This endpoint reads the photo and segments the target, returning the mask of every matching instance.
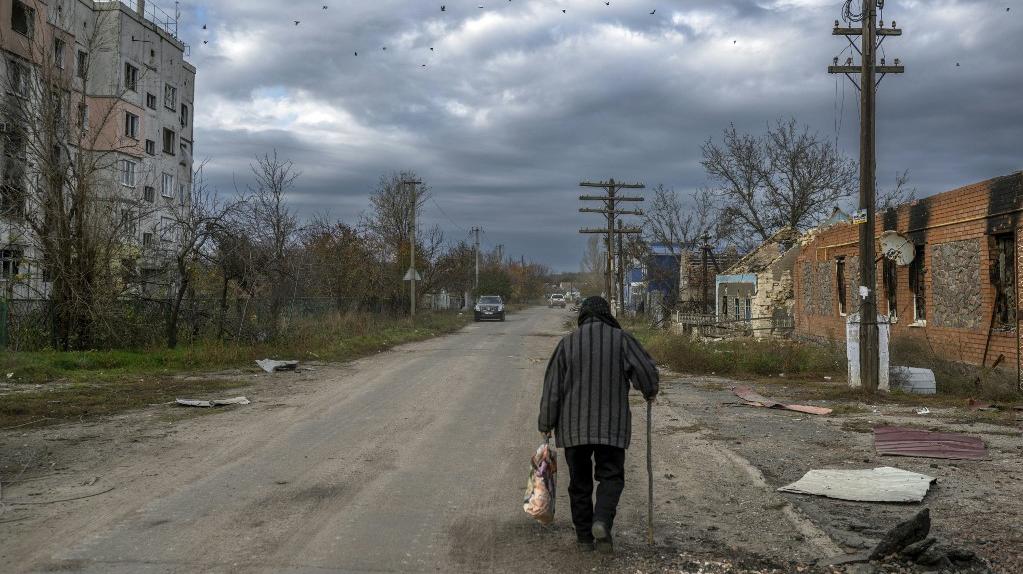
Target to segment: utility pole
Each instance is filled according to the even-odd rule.
[[[703,238],[703,243],[701,247],[702,271],[702,302],[703,314],[710,313],[709,296],[709,268],[710,234],[704,234]]]
[[[416,276],[417,274],[415,261],[417,238],[416,215],[418,204],[417,191],[416,186],[423,182],[416,180],[403,180],[402,184],[410,187],[411,191],[410,242],[410,269],[406,276],[410,281],[410,317],[414,322],[416,310]]]
[[[474,234],[475,268],[475,276],[474,289],[478,296],[479,284],[479,273],[480,251],[480,233],[482,230],[479,226],[475,226],[470,230]]]
[[[621,309],[625,310],[625,271],[624,267],[625,263],[624,258],[623,240],[624,234],[622,231],[624,225],[620,218],[617,222],[617,247],[618,261],[616,281],[617,285],[619,305]]]
[[[879,28],[877,23],[878,9],[884,9],[884,0],[862,0],[860,14],[853,14],[848,8],[845,15],[850,22],[861,22],[861,27],[842,27],[836,19],[833,34],[844,36],[851,46],[861,57],[860,66],[853,65],[852,58],[848,58],[845,65],[839,65],[837,56],[827,72],[845,74],[859,90],[861,95],[860,156],[860,189],[859,198],[860,218],[866,218],[859,231],[859,252],[861,285],[866,291],[858,294],[862,300],[860,309],[859,350],[860,375],[862,384],[869,392],[875,392],[879,384],[879,333],[877,320],[875,227],[876,223],[876,152],[875,147],[876,89],[885,74],[904,74],[904,68],[897,58],[890,67],[882,58],[880,66],[876,65],[877,51],[887,36],[901,36],[902,32],[892,20],[891,28],[884,28],[883,16]],[[852,36],[860,36],[861,42],[858,48]],[[851,74],[859,74],[861,80],[857,83]]]
[[[579,212],[604,214],[606,221],[606,227],[601,229],[586,228],[580,229],[580,233],[589,234],[597,233],[605,235],[605,244],[607,248],[607,258],[605,274],[605,294],[612,299],[612,308],[616,298],[620,305],[622,293],[615,287],[614,272],[614,265],[616,245],[615,234],[641,234],[641,229],[633,227],[616,227],[617,218],[621,215],[643,215],[642,210],[618,210],[618,202],[640,202],[645,201],[643,197],[618,196],[618,192],[624,189],[645,189],[645,184],[629,184],[619,183],[612,179],[605,182],[581,182],[579,186],[601,188],[605,190],[606,195],[583,195],[578,198],[582,201],[604,201],[604,209],[580,208]]]

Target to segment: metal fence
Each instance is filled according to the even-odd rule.
[[[673,318],[674,327],[676,331],[686,334],[719,338],[740,337],[744,336],[760,338],[773,337],[787,337],[793,332],[794,322],[792,315],[778,315],[767,317],[752,317],[748,319],[733,319],[710,314],[687,313],[676,311]]]

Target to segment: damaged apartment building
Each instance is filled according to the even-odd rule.
[[[90,178],[88,182],[65,183],[69,189],[90,189],[93,205],[102,205],[118,244],[116,265],[125,267],[125,277],[158,276],[176,242],[175,222],[190,208],[192,169],[195,68],[185,60],[189,48],[177,36],[177,21],[150,2],[109,0],[11,0],[0,3],[0,80],[3,84],[0,153],[0,297],[11,299],[42,299],[49,294],[48,270],[39,241],[28,222],[51,195],[45,189],[50,167],[90,154],[97,168],[87,176],[77,173],[65,177]]]
[[[794,301],[793,292],[793,268],[801,250],[799,231],[789,228],[783,228],[762,244],[715,278],[716,322],[727,330],[760,338],[790,334]]]
[[[1018,321],[1020,270],[1018,263],[1023,232],[1023,171],[942,193],[878,214],[878,236],[887,231],[895,231],[913,255],[908,265],[900,265],[895,259],[883,258],[877,262],[878,311],[890,320],[892,344],[915,341],[951,360],[986,367],[1000,361],[1002,367],[1018,369],[1021,343]],[[858,311],[860,284],[857,225],[841,222],[810,237],[795,260],[795,332],[800,337],[837,341],[845,340],[847,316]]]

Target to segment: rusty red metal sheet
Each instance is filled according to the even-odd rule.
[[[879,455],[909,456],[931,458],[975,460],[987,458],[986,446],[981,438],[957,433],[942,433],[902,427],[876,427],[874,430],[875,448]]]
[[[755,406],[787,410],[809,414],[826,415],[831,413],[833,409],[803,405],[787,405],[764,397],[748,386],[741,386],[733,388],[734,394],[745,401],[748,405]]]

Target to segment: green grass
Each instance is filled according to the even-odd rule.
[[[16,390],[0,396],[0,429],[23,424],[39,419],[45,424],[113,413],[154,403],[166,402],[187,393],[205,393],[243,387],[245,382],[200,377],[196,380],[184,380],[176,375],[208,372],[233,368],[255,368],[254,360],[264,358],[331,361],[337,362],[355,359],[404,343],[423,340],[457,330],[471,321],[471,316],[443,313],[419,315],[414,327],[405,319],[362,314],[328,316],[291,325],[279,342],[252,344],[212,342],[170,350],[160,348],[136,351],[119,350],[78,352],[7,352],[0,356],[0,380],[17,386],[52,382],[40,390]]]

